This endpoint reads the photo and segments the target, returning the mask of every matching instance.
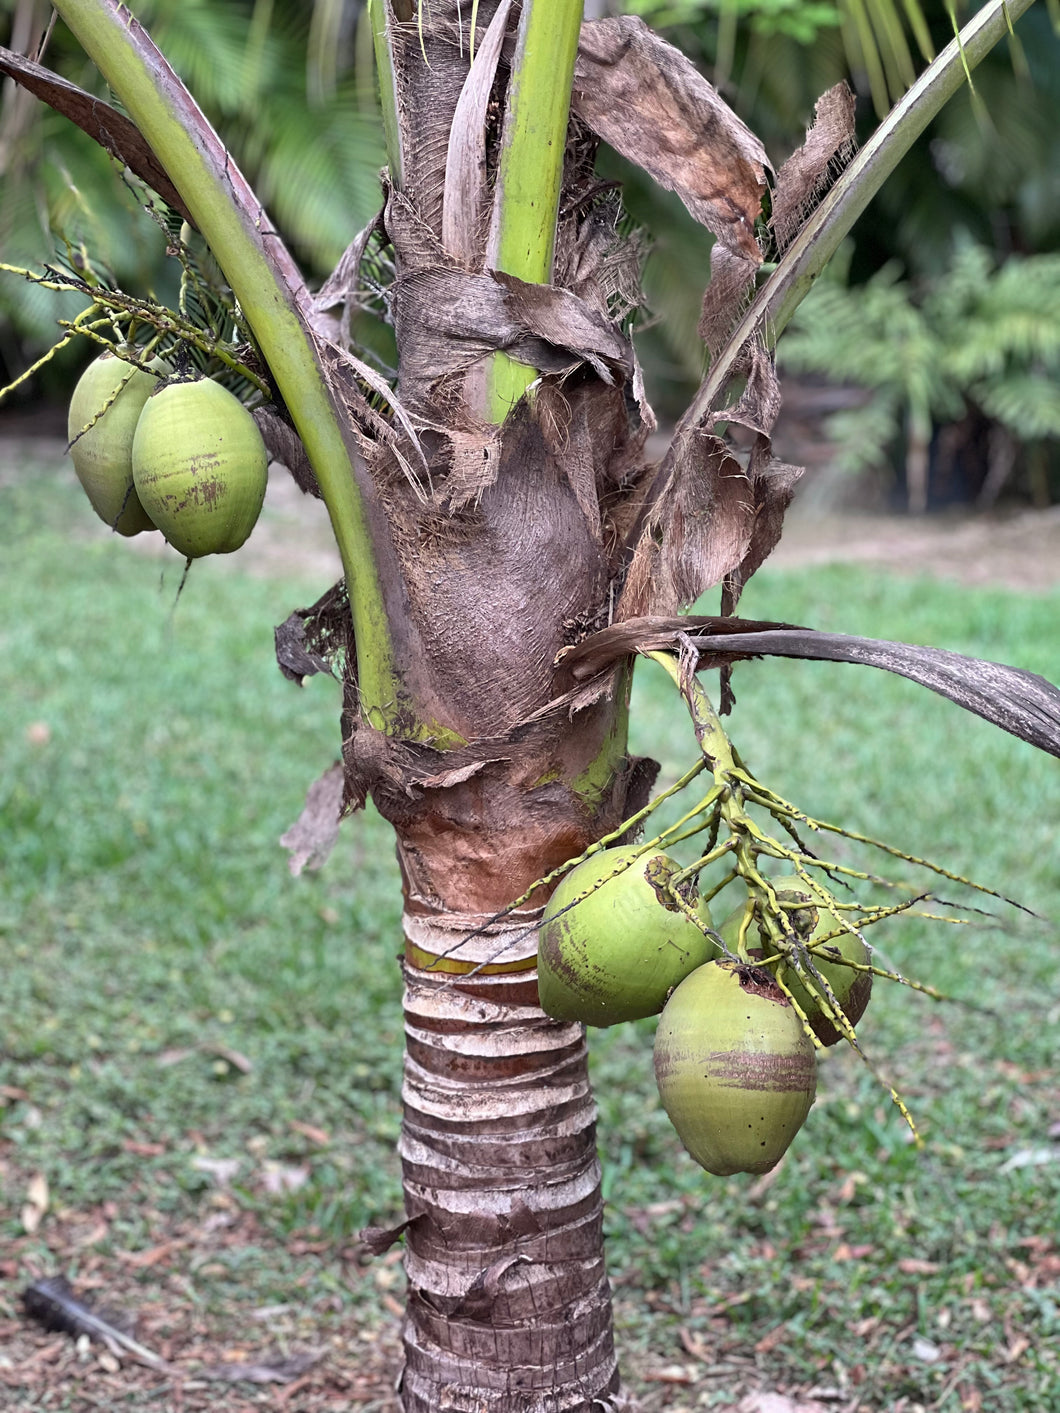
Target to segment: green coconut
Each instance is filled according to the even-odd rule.
[[[132,461],[135,486],[143,506],[169,542],[188,558],[234,552],[247,540],[258,518],[267,486],[268,453],[254,419],[237,398],[214,381],[202,380],[167,384],[150,396],[141,414],[133,442]]]
[[[108,525],[126,537],[156,528],[134,489],[132,450],[135,430],[145,402],[159,380],[157,376],[135,366],[112,353],[106,351],[86,368],[72,394],[68,417],[68,436],[75,472],[97,515]],[[151,365],[162,372],[166,365],[155,359]]]
[[[717,929],[719,934],[729,951],[735,955],[739,955],[740,934],[747,908],[746,902],[740,904],[729,913]],[[744,947],[758,948],[759,936],[753,917],[744,934]]]
[[[572,870],[554,892],[545,911],[539,935],[538,974],[540,1005],[552,1017],[603,1026],[659,1013],[672,989],[689,973],[718,953],[716,945],[685,913],[664,906],[647,876],[650,869],[659,878],[681,867],[663,853],[638,854],[637,848],[623,847],[603,850]],[[686,898],[706,927],[711,925],[710,911],[692,887]]]
[[[660,1017],[654,1048],[655,1075],[662,1103],[687,1152],[706,1170],[721,1177],[741,1173],[763,1174],[775,1166],[804,1122],[816,1094],[816,1062],[814,1046],[791,1005],[766,969],[719,960],[706,964],[690,974],[674,991]]]
[[[862,1017],[871,998],[872,973],[857,968],[870,965],[871,955],[869,949],[859,936],[846,930],[838,915],[826,907],[818,894],[803,879],[793,876],[769,880],[781,902],[803,904],[786,914],[809,950],[809,957],[817,971],[826,982],[846,1020],[854,1027]],[[842,1032],[822,1006],[822,995],[831,1010],[833,1004],[812,974],[809,979],[817,995],[812,993],[788,961],[783,967],[782,980],[806,1015],[808,1023],[823,1045],[830,1046],[842,1039]],[[817,939],[836,932],[841,933],[827,942],[812,946]]]

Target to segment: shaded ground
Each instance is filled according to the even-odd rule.
[[[400,1413],[393,1387],[398,1358],[397,1303],[387,1288],[399,1278],[392,1262],[378,1265],[370,1275],[359,1265],[356,1248],[335,1249],[331,1243],[296,1234],[285,1244],[290,1296],[286,1302],[248,1310],[237,1301],[203,1300],[201,1273],[214,1274],[232,1256],[247,1258],[268,1238],[253,1215],[219,1191],[197,1221],[161,1218],[154,1226],[152,1246],[135,1250],[116,1249],[110,1235],[114,1211],[63,1212],[48,1219],[46,1240],[32,1234],[9,1245],[0,1268],[12,1294],[37,1275],[74,1271],[78,1293],[134,1317],[136,1339],[168,1363],[168,1372],[159,1372],[93,1342],[34,1328],[4,1300],[0,1310],[0,1408],[17,1413],[32,1409],[103,1413],[116,1409],[155,1410],[166,1413],[244,1413],[263,1408],[323,1413],[341,1409],[377,1413]],[[374,1285],[380,1312],[367,1329],[363,1310],[337,1298],[306,1301],[299,1296],[321,1264],[332,1266],[338,1283]]]
[[[786,524],[784,537],[768,563],[779,568],[842,562],[880,565],[895,573],[929,575],[973,586],[996,585],[1029,592],[1048,590],[1060,583],[1060,506],[1049,510],[973,516],[950,514],[921,517],[847,514],[812,517],[797,506]]]

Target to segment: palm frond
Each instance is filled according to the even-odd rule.
[[[1046,375],[1035,373],[1015,372],[993,380],[977,391],[977,400],[985,413],[1004,425],[1025,441],[1043,438],[1060,438],[1060,388],[1056,374]]]

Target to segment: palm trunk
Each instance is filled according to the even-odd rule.
[[[555,1413],[601,1406],[617,1389],[610,1295],[604,1267],[600,1171],[595,1149],[595,1110],[588,1080],[584,1028],[550,1021],[537,1007],[534,970],[461,978],[406,963],[405,1011],[407,1044],[401,1148],[408,1227],[406,1268],[409,1287],[404,1339],[406,1362],[401,1389],[407,1413],[514,1409]],[[443,951],[485,921],[480,914],[407,914],[406,935],[420,949]],[[533,917],[485,933],[477,950],[487,957],[515,937],[504,957],[532,962]]]
[[[406,1056],[401,1151],[405,1197],[408,1289],[401,1398],[407,1413],[562,1413],[612,1407],[619,1392],[603,1246],[600,1176],[584,1027],[552,1021],[538,1007],[535,963],[540,906],[527,906],[498,919],[496,913],[557,864],[579,852],[642,802],[654,771],[625,758],[624,677],[611,695],[565,723],[563,732],[538,728],[530,741],[508,738],[504,759],[456,782],[427,788],[417,803],[383,792],[380,805],[396,824],[404,882]],[[606,788],[595,793],[586,788],[592,763],[605,771]]]

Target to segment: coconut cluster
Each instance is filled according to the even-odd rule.
[[[126,537],[156,528],[187,559],[235,551],[247,540],[258,518],[266,491],[268,456],[263,439],[250,413],[234,395],[210,379],[166,381],[167,366],[156,358],[143,368],[114,353],[105,352],[86,369],[74,390],[69,408],[68,433],[74,469],[99,518]]]
[[[654,1049],[655,1075],[663,1108],[692,1158],[712,1174],[765,1173],[777,1164],[804,1122],[816,1098],[816,1046],[836,1043],[863,1015],[871,987],[868,948],[812,886],[799,877],[773,879],[771,885],[793,949],[778,950],[751,896],[715,930],[707,904],[692,884],[678,880],[676,903],[672,883],[681,867],[665,854],[627,847],[602,850],[572,870],[553,893],[541,922],[538,961],[540,1005],[551,1017],[599,1026],[660,1014]]]

